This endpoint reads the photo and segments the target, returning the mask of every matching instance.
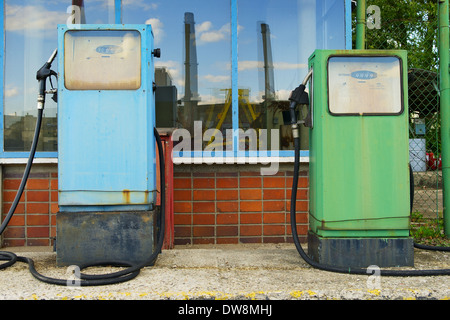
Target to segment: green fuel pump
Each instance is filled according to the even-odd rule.
[[[331,271],[366,274],[366,268],[371,265],[381,267],[414,266],[414,243],[409,234],[410,202],[406,55],[406,51],[354,50],[337,51],[333,50],[316,50],[309,58],[310,71],[304,81],[291,95],[291,117],[295,147],[295,162],[291,204],[291,226],[295,244],[301,256],[313,266]],[[308,254],[304,252],[299,242],[296,228],[295,209],[299,159],[299,140],[298,126],[300,122],[309,127],[310,147],[310,206],[309,217]],[[297,122],[295,107],[303,100],[309,80],[310,104],[307,119]],[[450,274],[450,269],[440,270],[416,270],[405,272],[384,270],[382,275],[423,275]]]

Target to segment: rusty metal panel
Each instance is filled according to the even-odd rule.
[[[57,217],[57,230],[56,240],[57,262],[58,266],[77,265],[98,261],[125,261],[133,263],[140,263],[150,256],[155,249],[158,231],[157,226],[157,211],[140,211],[134,212],[58,212]]]

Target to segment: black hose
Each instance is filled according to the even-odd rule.
[[[355,274],[366,274],[370,273],[367,269],[361,268],[348,268],[332,266],[319,263],[310,258],[303,249],[299,241],[296,225],[296,198],[300,161],[300,139],[298,138],[294,138],[295,154],[294,171],[292,188],[290,213],[292,234],[296,248],[300,255],[307,263],[316,268],[321,270],[340,273]],[[380,276],[427,276],[450,275],[450,269],[433,269],[431,270],[380,270]]]
[[[160,173],[160,190],[161,196],[159,232],[158,240],[155,251],[143,262],[136,264],[131,264],[127,262],[113,261],[99,261],[79,266],[80,270],[93,266],[126,266],[126,269],[113,273],[97,275],[92,275],[80,273],[80,280],[76,285],[83,286],[91,286],[106,285],[124,282],[135,278],[143,267],[153,264],[161,250],[163,245],[165,232],[165,175],[164,154],[161,139],[155,127],[154,133],[159,153]],[[7,262],[0,265],[0,270],[12,265],[17,261],[28,263],[31,274],[37,279],[46,283],[57,285],[67,286],[70,280],[64,279],[58,279],[45,276],[37,272],[32,259],[24,257],[18,256],[11,252],[0,251],[0,260],[7,260]],[[37,145],[42,117],[42,109],[40,109],[38,115],[38,120],[36,126],[35,134],[29,158],[22,181],[14,202],[9,211],[7,216],[2,224],[0,235],[2,234],[14,212],[28,178]]]

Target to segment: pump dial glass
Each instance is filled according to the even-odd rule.
[[[401,62],[398,57],[390,56],[335,56],[329,58],[328,65],[328,95],[329,109],[332,114],[399,114],[403,111],[402,97]]]

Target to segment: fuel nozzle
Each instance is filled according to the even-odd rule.
[[[52,86],[52,90],[50,92],[46,92],[46,80],[52,76],[57,77],[57,73],[51,69],[52,62],[55,58],[57,53],[57,49],[55,49],[47,62],[45,62],[43,66],[38,70],[36,74],[36,78],[39,83],[39,89],[37,103],[38,101],[37,108],[43,110],[45,102],[45,93],[52,93],[53,95],[52,99],[56,102],[56,91]],[[50,81],[51,83],[51,78]]]

